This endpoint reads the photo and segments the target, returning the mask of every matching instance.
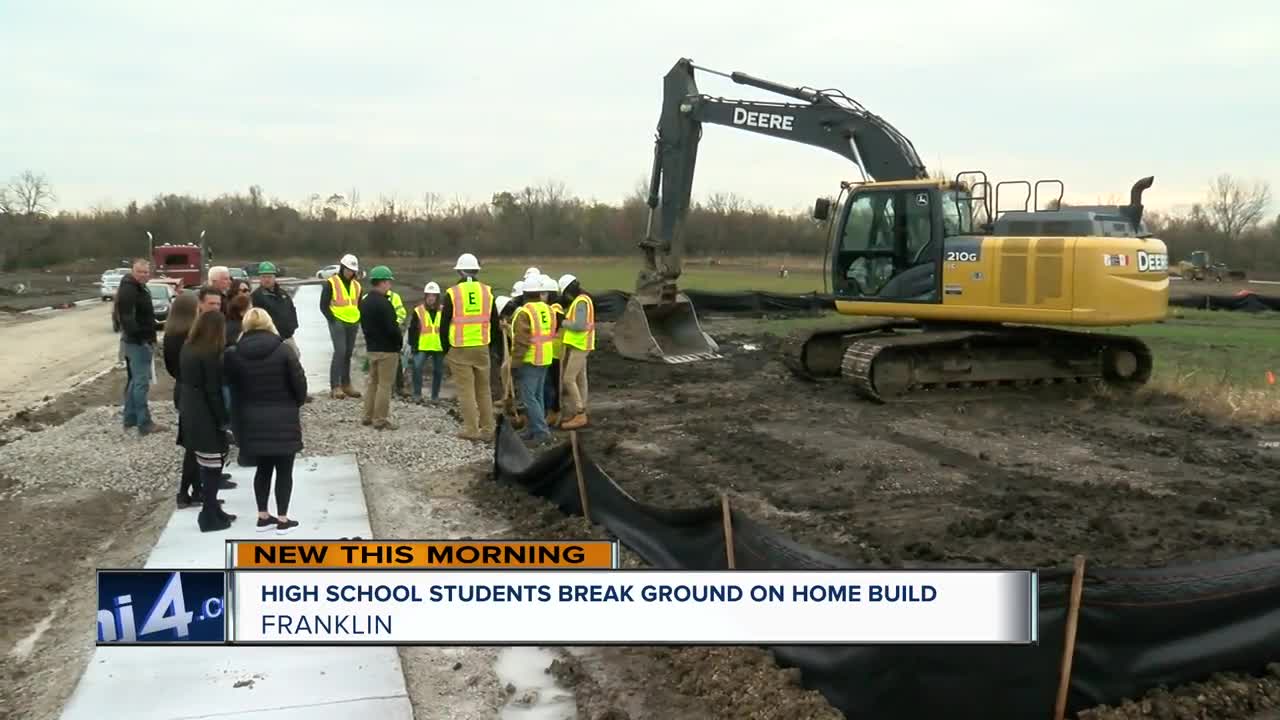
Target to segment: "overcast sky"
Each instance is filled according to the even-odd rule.
[[[1134,179],[1155,174],[1147,205],[1166,208],[1198,200],[1209,178],[1223,172],[1280,183],[1280,4],[1273,0],[1162,1],[920,0],[900,3],[719,0],[572,0],[464,2],[269,0],[75,2],[0,0],[0,179],[29,168],[48,174],[63,209],[122,204],[170,192],[212,196],[260,184],[269,196],[292,202],[357,187],[366,202],[385,194],[416,202],[427,192],[486,201],[493,192],[556,179],[581,196],[618,201],[647,175],[665,71],[682,55],[717,70],[738,70],[788,84],[840,88],[907,134],[931,170],[985,169],[994,179],[1061,177],[1070,203],[1124,198]],[[695,193],[729,192],[783,209],[800,209],[858,174],[848,162],[827,151],[707,125],[698,162]],[[702,76],[699,87],[709,94],[752,99],[768,97],[715,76]]]

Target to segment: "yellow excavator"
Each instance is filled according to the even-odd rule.
[[[718,344],[702,329],[689,298],[677,289],[683,244],[680,232],[690,204],[693,173],[703,122],[821,147],[849,159],[862,172],[863,181],[842,183],[837,200],[818,199],[813,218],[830,224],[825,272],[838,313],[867,318],[853,327],[796,334],[788,340],[785,361],[795,374],[810,380],[843,379],[862,397],[882,401],[945,388],[1078,382],[1097,379],[1119,386],[1137,386],[1149,380],[1153,358],[1146,345],[1136,337],[1065,329],[1135,325],[1162,321],[1168,312],[1168,249],[1143,224],[1142,194],[1154,181],[1146,176],[1133,185],[1128,206],[1061,206],[1064,185],[1057,180],[990,182],[982,171],[964,171],[951,180],[931,178],[908,138],[840,91],[787,86],[741,73],[719,73],[680,59],[667,75],[649,189],[650,227],[640,245],[646,258],[635,291],[614,331],[615,350],[629,359],[672,363],[720,358]],[[738,83],[786,96],[797,102],[766,102],[723,99],[698,92],[694,70],[716,73]]]

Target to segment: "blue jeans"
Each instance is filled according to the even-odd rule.
[[[528,422],[526,432],[522,435],[527,439],[543,438],[551,433],[546,421],[543,395],[547,376],[547,366],[521,365],[515,369],[515,379],[520,397],[525,407]]]
[[[154,346],[131,343],[122,343],[128,380],[125,387],[123,401],[123,423],[126,428],[137,427],[145,427],[152,424],[147,398],[152,381]]]
[[[412,378],[414,398],[422,398],[423,376],[425,366],[429,358],[432,366],[431,400],[438,400],[442,381],[444,356],[443,352],[432,352],[416,351],[413,357]]]

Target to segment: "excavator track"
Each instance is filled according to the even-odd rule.
[[[1142,340],[1125,336],[1079,332],[1027,326],[966,326],[924,327],[915,322],[885,321],[847,329],[814,333],[807,339],[795,336],[788,341],[784,362],[799,376],[815,381],[840,379],[850,384],[858,396],[877,402],[886,402],[967,388],[1026,387],[1100,381],[1116,387],[1137,387],[1149,380],[1153,357]],[[838,355],[838,371],[831,361]]]

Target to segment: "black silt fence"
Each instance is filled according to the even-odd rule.
[[[1204,679],[1216,672],[1258,673],[1280,653],[1280,550],[1211,562],[1154,569],[1091,569],[1086,572],[1068,704],[1071,712],[1140,696],[1160,685],[1174,686]],[[804,686],[819,690],[835,708],[854,720],[931,718],[1013,720],[1049,716],[1055,699],[1071,575],[1068,569],[1040,571],[1040,645],[1016,647],[966,646],[770,646],[781,665],[799,668]],[[579,448],[592,518],[650,565],[663,569],[720,570],[728,568],[720,507],[669,509],[642,504],[629,496]],[[495,479],[555,503],[566,514],[582,515],[571,449],[564,445],[534,457],[501,417],[495,450]],[[733,510],[735,565],[740,569],[856,569],[848,561],[801,546],[742,513]]]

